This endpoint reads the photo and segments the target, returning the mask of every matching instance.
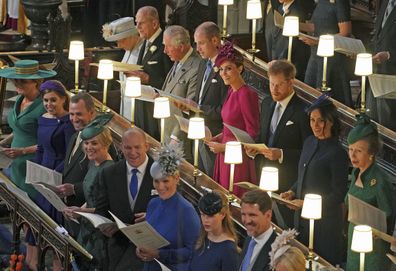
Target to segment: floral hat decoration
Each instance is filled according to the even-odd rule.
[[[168,176],[174,176],[178,172],[178,168],[180,163],[184,156],[184,152],[182,146],[179,142],[178,144],[163,144],[159,150],[155,153],[154,157],[155,163],[154,161],[150,169],[150,173],[153,179],[162,179]]]
[[[282,256],[290,247],[291,249],[291,245],[289,244],[290,240],[294,239],[298,234],[296,230],[294,229],[290,229],[288,230],[284,230],[281,234],[277,236],[273,243],[271,245],[271,250],[269,254],[270,258],[270,265],[273,271],[275,268],[276,262],[278,258]]]
[[[132,17],[123,17],[111,22],[112,23],[104,24],[102,27],[103,38],[107,41],[110,42],[117,41],[137,34],[138,32],[134,22],[134,18]]]
[[[215,62],[215,66],[219,68],[222,63],[227,60],[228,60],[235,63],[243,63],[243,58],[242,54],[233,47],[233,43],[228,41],[225,41],[223,45],[221,46],[217,57],[216,58]]]

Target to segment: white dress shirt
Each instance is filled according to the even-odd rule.
[[[129,189],[132,175],[132,171],[136,167],[132,167],[126,160],[127,172],[127,185],[128,197],[132,211],[134,210],[135,200],[133,199]],[[145,160],[139,167],[136,168],[138,170],[137,174],[138,182],[138,186],[137,193],[136,195],[140,194],[139,193],[140,188],[143,181],[144,176],[147,169],[148,159],[149,161],[147,154]]]
[[[268,230],[267,230],[257,237],[252,237],[256,242],[257,243],[253,250],[253,251],[250,264],[249,266],[252,266],[256,260],[261,250],[266,243],[269,239],[273,232],[273,228],[270,226]]]

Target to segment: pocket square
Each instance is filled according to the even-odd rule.
[[[286,126],[288,126],[293,124],[295,123],[289,120],[288,122],[287,120]]]
[[[159,62],[157,61],[148,61],[147,64],[150,65],[156,64]]]
[[[151,192],[151,196],[155,196],[159,195],[157,190],[156,189],[152,189]]]
[[[217,79],[213,78],[211,81],[211,83],[217,83],[218,82]]]

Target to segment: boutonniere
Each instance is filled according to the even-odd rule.
[[[156,189],[152,189],[151,192],[151,196],[155,196],[159,195],[157,190]]]
[[[104,24],[102,27],[102,35],[104,39],[105,37],[105,39],[111,36],[113,31],[112,32],[112,27],[108,24]]]
[[[211,83],[217,83],[218,82],[217,79],[213,78],[211,81]]]
[[[370,182],[370,186],[372,186],[376,185],[377,182],[376,179],[372,179]]]
[[[152,45],[149,49],[149,51],[153,54],[157,49],[158,48],[154,45]]]
[[[213,69],[215,73],[219,72],[219,68],[216,66],[214,66]]]

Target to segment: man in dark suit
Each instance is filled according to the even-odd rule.
[[[271,246],[277,235],[273,230],[271,225],[272,211],[272,201],[267,192],[259,189],[245,193],[241,199],[241,214],[242,222],[246,228],[248,236],[245,241],[241,255],[242,260],[239,271],[267,271],[271,270],[269,264],[270,260],[269,253],[271,250]]]
[[[139,9],[136,15],[136,26],[141,38],[145,39],[141,48],[138,59],[137,64],[143,66],[143,71],[136,71],[127,73],[127,76],[137,76],[141,78],[142,84],[150,85],[158,89],[162,87],[167,74],[170,69],[172,64],[168,56],[164,53],[163,34],[161,29],[157,10],[151,6],[146,6]],[[159,132],[157,120],[153,119],[153,103],[138,101],[137,100],[135,109],[136,111],[135,124],[149,134],[158,140],[159,140]]]
[[[302,100],[294,92],[293,85],[296,72],[294,65],[285,60],[275,60],[270,63],[268,74],[269,75],[271,96],[264,99],[261,106],[261,112],[260,133],[258,142],[265,143],[268,148],[261,148],[258,152],[247,148],[248,155],[262,154],[264,157],[258,157],[257,162],[259,173],[260,175],[262,166],[271,166],[279,168],[279,192],[287,191],[294,183],[297,179],[299,158],[304,141],[312,132],[309,123],[308,116],[304,111],[306,106]],[[281,211],[287,225],[293,226],[293,214],[286,208],[281,207]]]
[[[218,54],[219,48],[221,44],[221,33],[219,28],[214,22],[205,22],[198,26],[194,34],[194,39],[196,44],[196,48],[198,52],[205,61],[202,60],[198,68],[197,79],[197,87],[193,101],[198,104],[198,105],[203,112],[203,116],[205,120],[205,124],[210,129],[213,136],[214,136],[222,132],[223,126],[221,114],[221,109],[227,94],[227,87],[224,83],[218,72],[215,72],[214,65],[215,60]],[[199,166],[207,175],[212,176],[215,159],[216,155],[210,151],[208,146],[200,143],[199,150],[200,156]]]
[[[396,0],[383,0],[378,14],[375,27],[375,33],[373,38],[374,44],[374,53],[373,58],[375,73],[384,74],[396,75],[396,42],[395,44],[396,36]],[[371,91],[368,94],[368,99],[369,109],[375,112],[375,104],[372,108],[371,104],[376,103],[378,117],[372,116],[377,119],[378,119],[379,123],[395,131],[396,131],[396,123],[393,118],[396,114],[396,100],[392,99],[376,98],[376,101],[371,102],[372,96]]]
[[[104,169],[97,175],[96,180],[98,187],[97,204],[95,212],[103,216],[109,217],[109,211],[111,212],[126,224],[133,224],[144,220],[146,210],[148,203],[152,197],[153,183],[150,173],[150,168],[153,161],[146,153],[149,149],[144,132],[135,126],[123,133],[122,142],[122,149],[125,159],[118,162]],[[138,259],[135,252],[136,248],[116,226],[112,225],[101,229],[104,234],[109,237],[108,246],[109,270],[119,271],[126,270],[140,270],[143,266],[143,262]]]

